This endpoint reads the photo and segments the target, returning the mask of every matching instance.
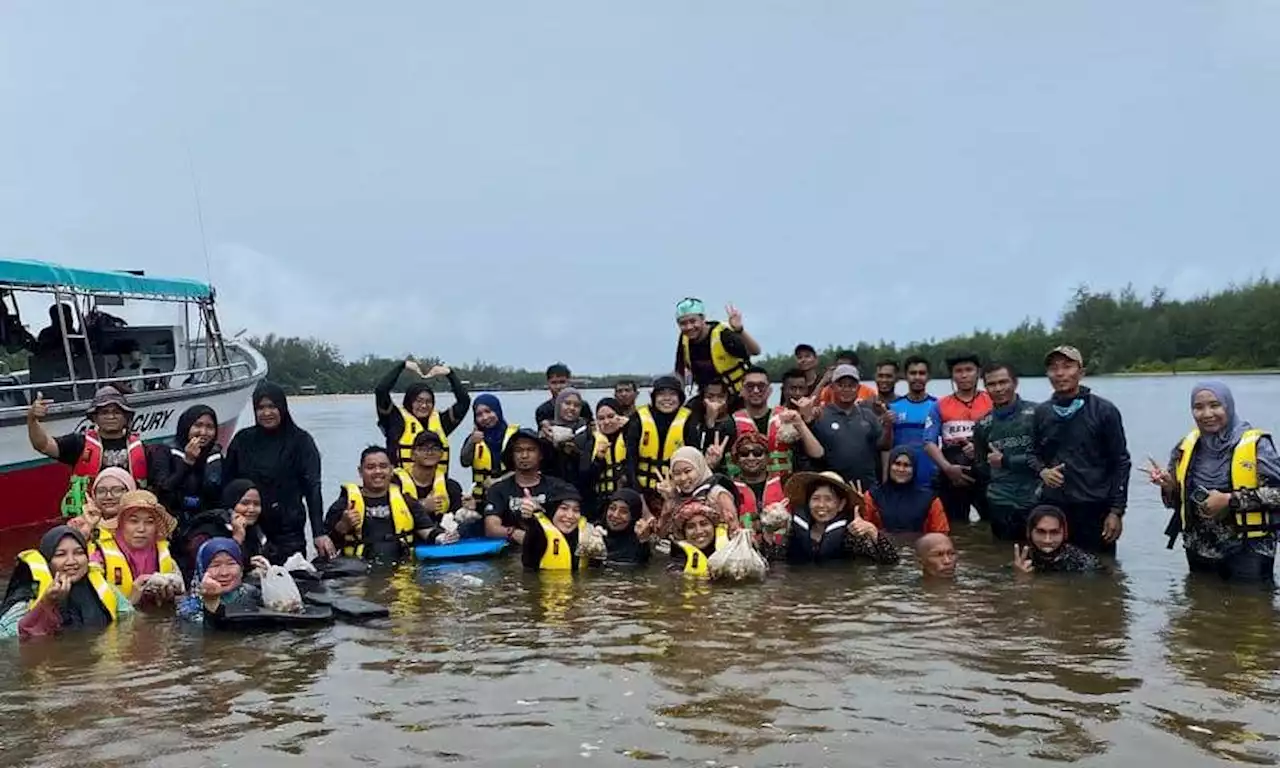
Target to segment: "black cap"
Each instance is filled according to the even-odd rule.
[[[424,430],[415,437],[412,444],[412,448],[429,447],[435,447],[443,449],[444,445],[443,441],[438,434],[429,430]]]

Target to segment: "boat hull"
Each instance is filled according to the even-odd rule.
[[[68,486],[71,468],[36,453],[30,444],[24,420],[0,424],[0,530],[45,525],[60,518],[60,502]],[[190,391],[178,390],[141,395],[131,427],[150,445],[172,443],[179,415],[189,407],[198,403],[210,406],[219,417],[219,444],[227,446],[259,376],[224,384],[199,387]],[[52,437],[86,429],[91,425],[83,413],[52,414],[43,424]]]

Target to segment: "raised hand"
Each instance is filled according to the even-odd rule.
[[[520,508],[522,517],[527,518],[532,518],[541,508],[537,501],[532,496],[530,490],[526,487],[523,497],[520,502]]]
[[[34,400],[28,410],[27,417],[29,421],[39,421],[47,416],[51,401],[44,399],[42,392],[37,392]]]
[[[740,310],[730,302],[725,308],[727,322],[731,330],[736,332],[740,332],[744,329],[742,314]]]
[[[667,499],[674,499],[678,495],[674,484],[670,476],[670,469],[667,467],[661,467],[662,476],[656,485],[656,489],[660,495]]]
[[[430,368],[425,377],[429,379],[442,376],[446,376],[450,374],[451,370],[448,366],[442,365],[436,365]]]
[[[50,605],[55,605],[64,601],[70,592],[72,585],[72,581],[64,574],[59,572],[54,574],[53,580],[40,598],[40,602]]]
[[[405,370],[411,371],[421,378],[426,378],[418,362],[410,359],[405,361],[404,366]]]
[[[221,584],[213,577],[211,573],[206,572],[203,578],[197,588],[197,591],[201,597],[207,600],[211,598],[216,598],[222,595],[224,590]]]
[[[709,466],[714,467],[718,465],[723,458],[728,442],[728,435],[721,437],[717,435],[710,446],[705,450],[705,457]]]
[[[237,514],[233,514],[231,520],[232,538],[242,545],[246,537],[247,521],[243,515]]]
[[[185,464],[193,465],[199,460],[203,447],[198,437],[191,437],[187,442],[184,448],[184,454],[183,459]]]
[[[1030,556],[1031,551],[1030,546],[1014,544],[1014,554],[1012,564],[1015,571],[1026,574],[1033,573],[1034,569]]]

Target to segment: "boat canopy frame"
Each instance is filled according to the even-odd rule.
[[[215,292],[212,286],[191,279],[150,277],[131,273],[70,268],[41,261],[0,259],[0,297],[7,293],[32,293],[53,295],[55,305],[69,305],[80,332],[70,333],[64,312],[57,313],[69,376],[69,380],[56,382],[38,382],[0,387],[0,391],[19,389],[30,393],[47,384],[71,385],[73,399],[81,400],[81,388],[85,386],[91,392],[99,386],[140,379],[144,381],[172,376],[173,372],[126,377],[99,377],[85,329],[86,310],[91,300],[96,307],[99,298],[177,303],[183,306],[184,332],[190,334],[190,305],[197,305],[200,323],[194,338],[203,340],[209,365],[198,368],[194,365],[197,347],[190,348],[186,373],[218,372],[220,379],[229,380],[234,377],[232,370],[241,363],[231,363],[214,306]],[[74,363],[72,341],[79,341],[88,355],[90,378],[77,377]]]

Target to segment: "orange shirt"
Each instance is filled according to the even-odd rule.
[[[941,503],[936,497],[932,502],[925,518],[922,534],[933,533],[950,533],[949,521]],[[883,529],[883,523],[878,509],[869,491],[865,495],[865,507],[862,514],[863,518],[875,524],[877,528]]]
[[[870,401],[877,397],[877,391],[875,387],[866,383],[860,383],[857,401],[862,402]],[[819,393],[818,398],[819,407],[824,407],[834,402],[834,393],[831,385],[825,385]]]

